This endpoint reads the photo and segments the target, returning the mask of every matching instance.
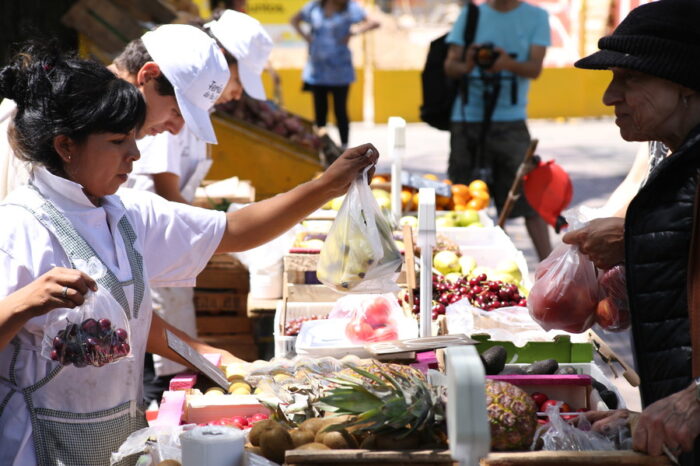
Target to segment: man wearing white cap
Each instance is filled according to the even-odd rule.
[[[193,201],[196,189],[208,172],[211,162],[207,157],[206,142],[212,142],[204,139],[186,123],[183,130],[176,134],[168,132],[146,137],[137,142],[142,157],[137,161],[126,185],[132,189],[152,191],[171,201],[189,203]],[[231,77],[216,103],[222,103],[240,99],[244,91],[252,98],[262,100],[266,98],[261,75],[273,45],[273,42],[257,20],[243,13],[227,10],[218,19],[204,25],[218,43],[228,64]],[[160,288],[153,291],[153,299],[157,312],[171,324],[196,338],[196,323],[192,288]],[[168,376],[185,370],[184,366],[154,354],[152,369],[147,358],[144,377],[146,401],[160,398],[163,389],[167,388]]]
[[[178,133],[186,122],[193,132],[205,141],[215,143],[216,139],[209,117],[209,110],[221,93],[229,80],[230,73],[223,55],[215,40],[202,31],[192,26],[182,25],[164,25],[129,43],[125,49],[108,68],[121,78],[137,86],[143,95],[147,106],[146,119],[136,138],[165,132]],[[0,201],[15,187],[26,183],[29,176],[27,166],[17,159],[9,146],[7,134],[11,118],[16,108],[14,102],[4,100],[0,109]]]

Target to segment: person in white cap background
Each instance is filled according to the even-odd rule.
[[[208,111],[229,80],[230,72],[223,55],[213,39],[196,27],[185,25],[164,25],[129,43],[121,53],[108,68],[121,78],[135,85],[143,95],[147,107],[146,120],[137,135],[137,139],[167,131],[176,134],[182,129],[185,121],[198,136],[208,142],[216,142]],[[0,107],[0,201],[16,187],[26,183],[29,177],[29,166],[16,158],[11,150],[7,137],[9,127],[16,108],[15,102],[5,98]]]
[[[147,136],[137,142],[142,157],[135,164],[126,186],[133,189],[153,192],[170,201],[190,204],[193,200],[196,189],[205,177],[211,165],[211,160],[207,156],[207,142],[186,124],[178,134],[167,131],[153,136]],[[220,46],[231,76],[216,103],[222,103],[240,99],[244,92],[252,98],[262,100],[266,98],[261,75],[273,45],[272,40],[257,20],[243,13],[227,10],[217,20],[206,24],[205,28]],[[169,323],[191,336],[196,337],[197,331],[192,288],[167,287],[153,290],[154,310]],[[187,369],[180,364],[156,355],[147,355],[144,368],[144,395],[147,402],[160,400],[163,391],[167,389],[170,376]]]

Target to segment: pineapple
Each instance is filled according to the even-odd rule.
[[[439,434],[434,433],[433,427],[444,419],[444,404],[436,389],[430,386],[420,372],[412,368],[389,364],[374,363],[374,365],[364,369],[354,365],[347,366],[355,374],[349,375],[345,372],[338,377],[330,379],[338,385],[320,399],[320,405],[328,411],[333,411],[337,414],[348,414],[355,417],[349,422],[338,426],[338,428],[353,428],[358,431],[379,434],[392,434],[399,438],[406,437],[416,432],[425,434],[433,439],[440,438]]]
[[[528,450],[531,444],[537,425],[537,407],[531,396],[521,389],[507,382],[487,380],[485,389],[488,418],[490,423],[492,440],[491,445],[493,450]]]

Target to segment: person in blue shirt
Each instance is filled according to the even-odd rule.
[[[348,146],[349,134],[349,121],[347,111],[347,99],[350,84],[356,80],[352,60],[352,56],[348,44],[350,37],[379,27],[379,23],[368,18],[364,9],[355,0],[312,0],[303,6],[291,19],[291,24],[309,45],[308,60],[303,72],[304,89],[312,90],[313,96],[316,126],[322,128],[326,127],[328,108],[328,94],[332,94],[335,117],[339,131],[342,149]],[[308,31],[303,29],[300,23],[305,23],[310,27]]]
[[[464,33],[467,22],[468,8],[464,8],[445,41],[450,45],[445,63],[445,73],[452,78],[463,78],[466,99],[458,95],[453,106],[448,177],[452,182],[468,184],[477,166],[491,168],[493,178],[487,181],[497,208],[500,212],[530,142],[530,137],[526,123],[526,108],[530,81],[540,75],[547,46],[550,45],[550,31],[547,11],[519,0],[487,0],[478,6],[479,14],[474,40],[464,53]],[[525,217],[526,227],[541,261],[551,250],[548,226],[521,195],[510,213],[510,217]],[[500,87],[492,101],[493,105],[492,115],[485,113],[485,104],[489,104],[488,93],[494,94],[494,88]],[[487,44],[492,44],[495,61],[484,60],[484,54],[488,55]],[[475,60],[480,49],[479,63]],[[481,160],[480,164],[475,164],[478,156]],[[488,129],[482,133],[483,125]]]

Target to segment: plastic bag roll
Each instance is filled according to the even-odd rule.
[[[180,440],[182,448],[182,466],[239,466],[243,463],[245,434],[241,430],[223,426],[199,426],[180,435]]]

